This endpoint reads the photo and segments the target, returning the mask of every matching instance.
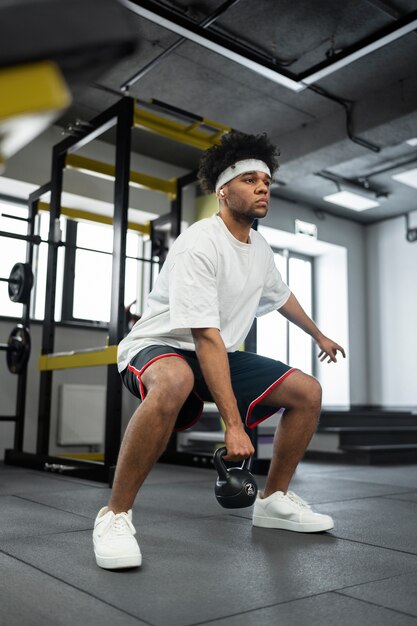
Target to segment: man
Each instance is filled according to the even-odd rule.
[[[284,406],[285,410],[276,432],[272,459],[264,490],[254,505],[253,525],[303,532],[325,531],[333,527],[333,519],[316,513],[300,498],[288,490],[291,478],[316,428],[321,406],[321,389],[317,380],[283,363],[254,354],[239,351],[255,317],[276,310],[311,336],[320,348],[319,359],[336,362],[337,350],[345,356],[343,348],[323,334],[306,314],[276,269],[272,250],[260,234],[251,228],[253,221],[267,215],[272,175],[278,166],[276,149],[265,135],[255,136],[232,132],[223,136],[221,144],[204,152],[200,165],[199,177],[203,190],[216,193],[219,203],[219,214],[194,224],[178,237],[168,254],[142,317],[119,346],[118,363],[123,380],[128,389],[142,400],[127,428],[121,447],[110,502],[98,514],[93,535],[96,560],[99,566],[110,569],[139,566],[142,554],[136,541],[131,509],[138,491],[155,462],[165,449],[173,429],[184,430],[197,421],[201,414],[204,401],[214,401],[225,424],[226,459],[235,460],[247,458],[255,452],[242,422],[251,428]]]

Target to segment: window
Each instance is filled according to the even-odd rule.
[[[288,338],[288,323],[283,316],[279,315],[274,311],[257,319],[257,353],[283,362],[288,362],[288,352],[287,348]],[[275,252],[274,257],[276,266],[280,272],[284,282],[288,283],[288,272],[286,252]]]
[[[107,323],[110,319],[112,260],[113,241],[111,228],[105,225],[85,223],[77,223],[76,236],[75,265],[73,288],[73,304],[72,317],[76,319],[101,321]]]
[[[312,374],[312,342],[310,337],[295,325],[288,322],[285,318],[274,311],[257,319],[257,352],[262,355],[279,360],[301,369],[308,374]],[[283,278],[293,292],[308,315],[312,317],[312,288],[313,274],[311,258],[293,253],[286,250],[274,252],[275,263]]]
[[[18,262],[24,263],[26,259],[26,241],[12,238],[2,235],[0,238],[0,274],[2,278],[8,278],[13,266]],[[27,208],[17,205],[12,205],[4,203],[0,203],[0,209],[1,213],[0,222],[0,230],[6,233],[12,233],[20,235],[27,235],[27,222],[28,212]],[[3,281],[0,284],[0,314],[3,316],[8,316],[20,318],[23,312],[23,304],[13,302],[9,299],[8,292],[8,283]],[[14,219],[6,215],[12,215],[19,219]]]
[[[60,222],[62,238],[66,245],[58,248],[55,316],[55,320],[108,323],[110,319],[112,269],[113,226],[97,223],[77,222],[61,217]],[[139,232],[128,231],[127,235],[126,252],[125,306],[131,306],[131,313],[139,316],[144,310],[146,299],[154,284],[159,271],[158,258],[151,260],[151,243],[148,237]],[[36,217],[35,232],[44,241],[33,248],[33,261],[34,283],[31,301],[31,318],[40,320],[44,319],[48,249],[49,221],[50,217],[48,212],[40,212]],[[26,260],[26,241],[0,234],[0,276],[7,278],[14,264]],[[1,204],[0,232],[26,236],[28,209],[19,205]],[[0,282],[0,315],[21,318],[23,311],[23,305],[9,301],[7,282]],[[14,219],[6,214],[12,215],[19,219]]]
[[[73,233],[72,237],[75,244],[73,258],[73,271],[66,274],[66,287],[64,291],[63,309],[66,313],[65,318],[79,320],[108,323],[110,319],[113,239],[113,230],[111,226],[79,222],[72,227]],[[128,232],[126,244],[125,299],[125,306],[130,307],[133,314],[140,315],[143,311],[146,299],[153,285],[158,273],[158,262],[150,262],[151,246],[149,239],[138,232]]]
[[[34,286],[32,291],[31,306],[31,315],[32,319],[40,320],[44,319],[46,292],[47,261],[48,257],[48,249],[49,223],[50,217],[48,212],[41,212],[36,216],[35,227],[35,234],[40,235],[42,241],[39,245],[35,245],[33,249],[33,258]],[[58,247],[57,274],[55,304],[55,318],[57,321],[61,320],[61,313],[63,282],[63,271],[65,255],[65,247]],[[62,241],[66,240],[67,221],[64,217],[60,217],[60,226],[62,233]]]
[[[289,278],[288,283],[292,291],[309,317],[312,317],[312,260],[293,255],[289,255],[288,261],[289,269]],[[312,342],[310,337],[303,331],[295,325],[287,322],[289,335],[288,340],[288,363],[300,369],[308,374],[312,374]]]

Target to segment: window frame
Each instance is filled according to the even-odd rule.
[[[283,248],[271,245],[272,253],[281,255],[285,259],[287,283],[290,288],[290,259],[294,258],[309,262],[311,265],[311,316],[313,320],[315,316],[315,257],[305,254],[293,251],[288,248]],[[289,329],[291,322],[285,319],[286,329],[286,343],[285,350],[286,358],[285,362],[289,364],[290,348],[290,334]],[[316,361],[314,358],[314,346],[312,341],[311,346],[311,372],[313,376],[317,376],[317,366]]]
[[[54,322],[59,326],[105,330],[109,330],[109,322],[74,317],[73,312],[75,277],[75,265],[77,248],[111,256],[113,252],[107,252],[90,247],[76,245],[78,221],[64,216],[65,222],[66,236],[63,244],[64,252],[62,291],[61,319]],[[29,319],[31,323],[43,325],[43,319],[35,317],[35,310],[36,288],[38,277],[38,273],[36,268],[39,246],[34,243],[34,257],[32,267],[34,274],[34,285],[31,295],[31,302]],[[152,264],[147,276],[153,284],[158,273],[158,258],[147,259],[143,256],[134,256],[126,254],[126,259],[132,259],[139,262]],[[1,213],[8,217],[12,214],[14,205],[20,208],[26,208],[29,212],[27,201],[17,197],[0,195],[0,203],[11,205],[10,215],[1,209]],[[12,315],[8,314],[2,315],[0,311],[0,321],[17,322],[22,319],[21,314]],[[142,307],[146,297],[144,286],[144,279],[146,272],[142,273],[142,287],[141,303]],[[22,234],[10,231],[4,231],[11,233],[9,238],[17,241],[22,239]],[[28,222],[26,218],[16,216],[16,220]],[[147,240],[143,240],[143,249],[145,250]],[[151,282],[146,291],[147,294],[152,287]],[[37,212],[38,219],[43,212]],[[27,246],[26,248],[26,261],[27,259]],[[109,224],[107,228],[113,228]],[[26,241],[26,246],[30,245]]]

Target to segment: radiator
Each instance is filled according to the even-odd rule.
[[[79,445],[96,445],[103,444],[104,440],[105,408],[106,389],[103,385],[86,385],[64,384],[59,386],[58,403],[57,444],[62,446]]]

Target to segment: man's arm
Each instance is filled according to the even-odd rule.
[[[278,310],[286,319],[295,324],[314,339],[320,349],[319,358],[322,362],[328,357],[328,363],[332,362],[337,362],[336,355],[339,350],[345,359],[345,350],[339,345],[321,333],[321,332],[313,321],[305,312],[294,295],[291,293],[290,297],[284,305]]]
[[[246,458],[254,454],[254,449],[250,439],[246,433],[239,412],[236,399],[232,389],[227,352],[219,331],[215,328],[192,329],[197,355],[204,378],[222,417],[226,425],[225,441],[228,454],[224,459],[229,460],[236,460]]]

